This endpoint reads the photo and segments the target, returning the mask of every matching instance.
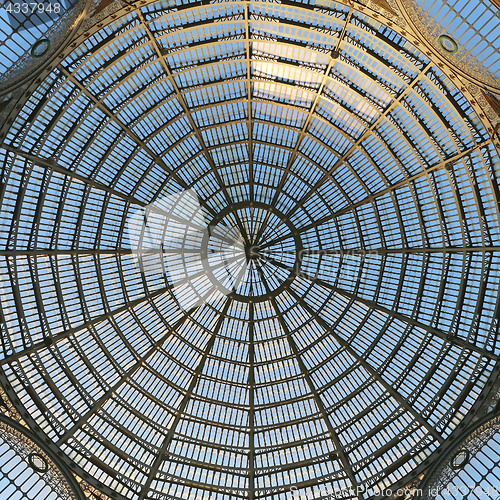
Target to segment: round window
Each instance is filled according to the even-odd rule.
[[[43,39],[41,40],[40,40],[34,44],[31,50],[31,55],[36,58],[39,58],[46,54],[50,48],[50,41],[47,39]]]
[[[458,50],[458,45],[455,40],[447,35],[441,35],[438,39],[438,41],[441,47],[447,52],[451,54],[455,54]]]

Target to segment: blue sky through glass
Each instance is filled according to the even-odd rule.
[[[0,150],[5,185],[0,216],[0,285],[3,313],[8,327],[1,362],[10,381],[30,414],[61,450],[91,476],[133,500],[151,491],[162,497],[207,499],[212,485],[219,488],[215,498],[248,496],[250,482],[262,498],[284,498],[292,484],[305,496],[318,496],[318,485],[329,490],[358,483],[382,488],[402,479],[430,456],[470,412],[488,381],[500,351],[492,331],[499,286],[499,209],[495,192],[500,162],[486,129],[466,95],[427,55],[392,29],[354,9],[336,60],[330,57],[350,9],[333,1],[323,13],[306,4],[294,5],[259,2],[223,2],[205,5],[163,1],[145,5],[93,30],[51,70],[22,107]],[[228,208],[227,220],[242,233],[262,223],[261,275],[247,281],[247,301],[222,294],[186,253],[178,257],[165,253],[170,268],[185,278],[185,295],[206,297],[200,306],[186,312],[176,300],[171,277],[156,265],[137,267],[124,229],[138,209],[191,188],[197,195],[207,222]],[[282,281],[294,244],[290,227],[296,228],[305,251],[298,275],[279,293],[273,293]],[[265,226],[266,217],[249,203],[272,206],[291,223]],[[173,227],[172,239],[187,233]],[[256,287],[262,300],[250,302]],[[27,379],[35,390],[20,384]]]

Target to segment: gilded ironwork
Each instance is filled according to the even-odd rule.
[[[172,500],[223,495],[251,500],[319,496],[344,488],[350,498],[367,499],[374,488],[417,486],[447,445],[483,413],[496,407],[499,366],[499,157],[495,133],[495,103],[487,99],[497,82],[475,75],[468,83],[449,57],[419,39],[415,21],[400,2],[193,1],[94,2],[67,49],[39,75],[9,95],[3,113],[0,159],[1,381],[12,404],[4,403],[7,413],[23,420],[77,479],[85,495],[98,499]]]

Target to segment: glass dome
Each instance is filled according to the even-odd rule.
[[[498,78],[500,77],[500,38],[498,34],[500,27],[500,20],[498,16],[498,11],[500,4],[499,0],[483,0],[479,2],[467,2],[463,0],[448,3],[441,0],[417,0],[417,4],[437,22],[452,38],[456,36],[456,43],[463,46],[472,55],[490,72]]]
[[[60,468],[58,461],[37,444],[38,439],[22,426],[0,415],[0,494],[2,498],[12,500],[84,500],[83,493],[77,494],[78,488],[75,479],[63,473],[64,467]]]
[[[166,0],[125,5],[87,28],[37,84],[10,124],[0,151],[1,177],[0,251],[2,368],[0,382],[11,387],[30,427],[42,430],[68,466],[110,497],[122,499],[234,499],[319,498],[344,489],[347,498],[368,499],[375,491],[404,484],[427,468],[442,443],[472,418],[491,382],[498,376],[500,162],[491,132],[470,91],[396,22],[397,16],[379,7],[318,1],[246,1],[188,2]]]
[[[415,494],[426,500],[443,500],[458,499],[483,500],[488,498],[497,499],[500,495],[500,417],[496,411],[496,415],[488,414],[480,420],[476,422],[471,431],[452,445],[443,456],[442,460],[426,475],[426,479]]]

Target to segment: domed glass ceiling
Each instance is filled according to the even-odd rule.
[[[433,493],[432,497],[441,500],[452,498],[460,500],[465,498],[475,500],[487,498],[498,498],[500,494],[500,444],[499,421],[498,417],[492,419],[469,436],[467,442],[454,451],[450,461],[442,467],[441,473],[433,485],[427,489]]]
[[[453,38],[471,54],[490,72],[498,78],[500,77],[500,38],[498,34],[500,27],[500,19],[498,15],[498,11],[500,4],[499,0],[483,0],[479,2],[468,2],[464,0],[459,0],[452,2],[448,2],[441,0],[417,0],[417,4],[443,28]]]
[[[82,492],[79,496],[75,489],[79,487],[73,476],[62,473],[57,464],[36,443],[33,435],[26,434],[27,430],[22,426],[11,422],[0,414],[0,494],[3,498],[11,500],[78,500],[85,497]]]
[[[395,25],[384,25],[362,7],[330,2],[159,2],[126,7],[95,25],[45,75],[16,117],[1,147],[2,187],[0,273],[2,301],[2,380],[13,388],[29,415],[63,453],[66,462],[118,498],[286,498],[291,494],[318,497],[345,487],[350,498],[370,498],[370,490],[404,483],[475,409],[499,359],[499,159],[491,139],[463,90]]]

